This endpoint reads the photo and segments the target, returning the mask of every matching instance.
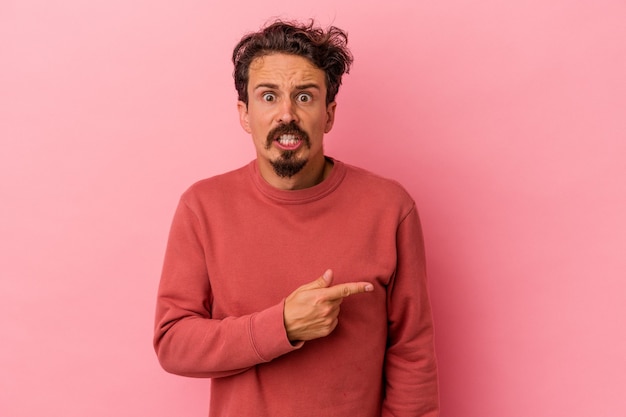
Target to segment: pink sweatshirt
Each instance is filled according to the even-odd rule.
[[[255,161],[234,171],[198,182],[183,194],[172,224],[158,295],[154,344],[160,362],[166,371],[187,376],[212,378],[210,417],[325,417],[438,416],[437,375],[433,344],[433,329],[426,283],[423,243],[418,216],[413,200],[399,184],[335,160],[330,176],[315,187],[294,191],[276,190],[261,178]],[[350,296],[342,301],[338,327],[327,337],[292,346],[287,338],[283,321],[284,298],[298,287],[319,277],[328,267],[334,271],[334,284],[364,280],[374,284],[374,292]]]

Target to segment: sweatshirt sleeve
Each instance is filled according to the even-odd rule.
[[[258,364],[266,362],[299,348],[302,344],[294,346],[289,342],[284,328],[283,309],[285,300],[262,311],[240,317],[212,318],[211,313],[212,292],[204,254],[200,225],[197,217],[182,199],[175,214],[169,236],[157,299],[154,340],[154,347],[161,366],[170,373],[194,377],[221,377],[240,373]]]
[[[421,228],[416,208],[413,206],[410,212],[402,221],[397,232],[397,261],[396,270],[388,289],[388,346],[385,358],[385,396],[382,417],[439,417],[438,381],[434,347],[433,325],[426,281],[425,256]]]

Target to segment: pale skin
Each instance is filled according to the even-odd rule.
[[[293,190],[311,187],[323,181],[332,169],[332,164],[324,157],[323,136],[332,129],[337,102],[326,103],[326,88],[325,73],[305,58],[287,54],[276,53],[254,59],[250,66],[248,85],[248,103],[238,102],[241,127],[251,135],[257,152],[257,161],[261,175],[271,185],[282,190]],[[333,273],[330,269],[313,281],[300,287],[286,297],[284,309],[284,324],[288,339],[292,342],[307,341],[328,336],[337,327],[341,301],[348,296],[374,291],[373,285],[368,282],[354,282],[332,285]],[[306,159],[307,163],[301,171],[288,178],[276,175],[270,162],[283,152],[279,143],[275,142],[267,150],[266,145],[268,133],[277,126],[292,122],[308,134],[311,146],[307,147],[302,144],[294,144],[297,157]]]

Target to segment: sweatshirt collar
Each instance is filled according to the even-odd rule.
[[[278,189],[270,185],[261,175],[256,160],[251,161],[248,165],[248,171],[255,186],[262,194],[272,200],[285,204],[303,204],[319,200],[331,193],[339,186],[346,174],[346,167],[342,162],[329,157],[325,157],[333,162],[333,167],[328,177],[318,184],[308,188],[296,190],[284,190]]]

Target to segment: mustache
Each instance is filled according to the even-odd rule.
[[[293,121],[287,124],[283,124],[279,125],[270,131],[267,136],[266,142],[266,146],[269,150],[273,141],[282,135],[287,134],[291,134],[301,138],[306,146],[310,146],[309,136],[306,132],[297,126],[295,122]]]

